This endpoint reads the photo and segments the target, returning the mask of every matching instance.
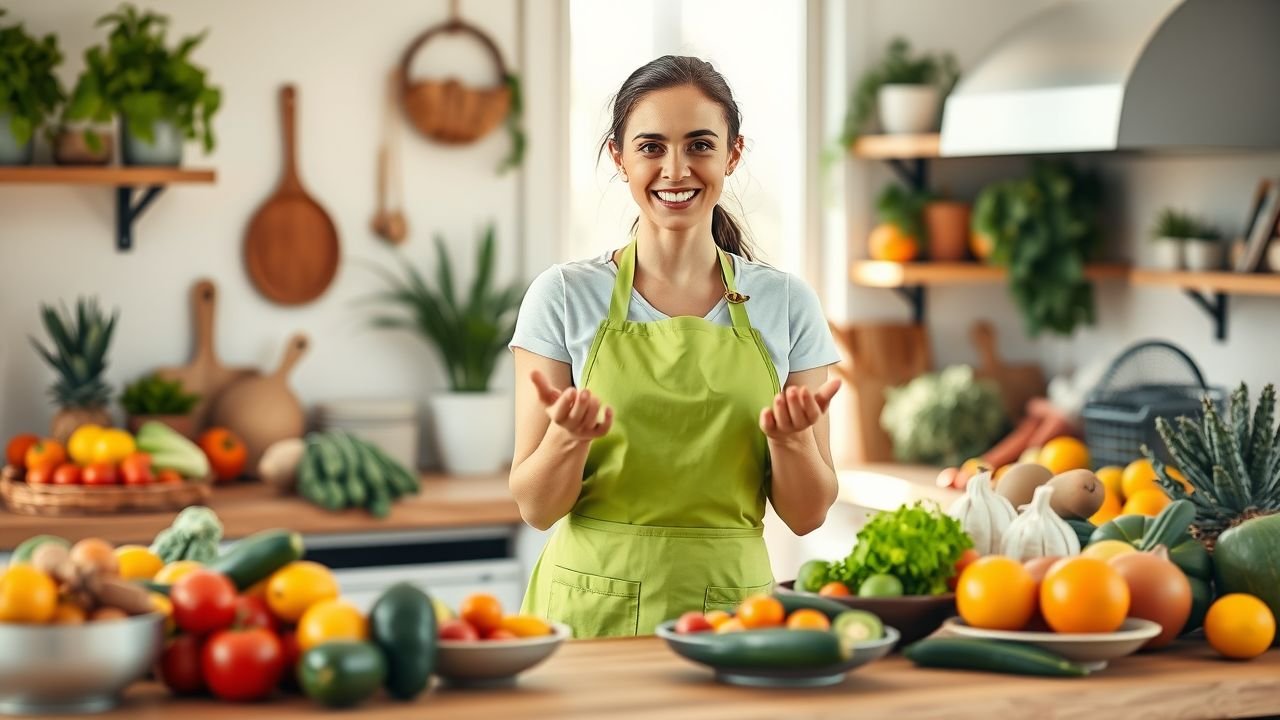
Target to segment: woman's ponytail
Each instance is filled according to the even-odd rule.
[[[713,208],[712,225],[712,233],[715,244],[723,251],[742,257],[748,260],[753,260],[744,232],[732,215],[719,204]]]

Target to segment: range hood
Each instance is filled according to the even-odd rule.
[[[1280,148],[1280,0],[1067,0],[1040,13],[1004,37],[982,61],[967,72],[945,103],[941,132],[941,156],[960,156],[1129,150],[1249,148]]]

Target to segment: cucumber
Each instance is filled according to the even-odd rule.
[[[834,633],[820,630],[795,630],[780,628],[770,628],[717,634],[710,633],[698,634],[698,655],[704,661],[723,667],[768,669],[822,667],[841,663],[851,656]]]
[[[815,609],[827,615],[829,620],[833,620],[842,613],[850,609],[849,607],[831,599],[816,595],[808,594],[777,593],[773,596],[781,603],[787,616],[799,609]]]
[[[1157,515],[1143,534],[1142,543],[1137,547],[1141,551],[1148,551],[1160,544],[1171,550],[1184,540],[1188,530],[1196,515],[1196,508],[1190,500],[1180,499],[1169,504]]]
[[[387,666],[385,688],[391,697],[403,700],[413,699],[425,689],[435,666],[437,643],[437,622],[431,598],[416,587],[402,582],[388,587],[375,602],[368,615],[370,638],[385,655]]]
[[[268,530],[253,534],[237,542],[225,553],[207,565],[208,569],[224,574],[233,582],[238,590],[244,590],[269,576],[284,565],[301,559],[304,552],[303,541],[300,533],[282,530]]]
[[[312,433],[307,436],[309,445],[314,447],[321,461],[322,472],[325,478],[332,480],[341,476],[345,469],[342,454],[329,437],[321,433]]]
[[[371,643],[355,641],[329,641],[306,651],[299,660],[297,671],[300,684],[306,695],[319,704],[333,708],[348,707],[358,704],[376,693],[383,684],[386,674],[386,665],[381,651]]]
[[[371,494],[367,508],[369,513],[374,517],[380,519],[387,517],[390,513],[391,507],[391,497],[384,492],[375,492]]]
[[[1033,646],[1010,642],[972,638],[934,638],[921,640],[908,646],[903,652],[904,656],[919,666],[1053,677],[1085,677],[1088,673],[1087,669],[1056,654]]]
[[[349,504],[354,507],[364,507],[368,501],[369,491],[359,475],[350,471],[344,478],[344,489],[346,493]]]
[[[420,489],[420,479],[389,456],[374,444],[366,444],[368,448],[383,466],[385,472],[392,483],[398,485],[402,494],[417,494]]]

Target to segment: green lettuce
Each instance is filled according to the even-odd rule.
[[[948,592],[947,583],[961,554],[973,546],[972,539],[964,531],[959,521],[945,514],[936,504],[919,501],[911,505],[878,513],[858,532],[853,549],[845,559],[831,564],[828,580],[839,580],[855,591],[867,577],[879,573],[890,573],[902,581],[905,595],[933,595]]]

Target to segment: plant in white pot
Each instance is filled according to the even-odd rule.
[[[0,27],[0,165],[30,164],[33,158],[33,140],[37,131],[66,98],[54,70],[63,58],[53,34],[38,38],[28,34],[20,23],[6,27]],[[6,13],[0,8],[0,17]]]
[[[1187,269],[1194,271],[1210,272],[1222,269],[1225,257],[1225,248],[1221,233],[1218,229],[1202,221],[1196,221],[1192,233],[1186,237],[1187,242],[1184,248],[1184,258]]]
[[[899,37],[891,41],[883,58],[862,75],[856,88],[846,118],[841,141],[850,148],[871,119],[873,112],[878,111],[881,130],[889,134],[903,134],[931,132],[937,130],[942,101],[954,86],[959,76],[958,65],[950,53],[913,55],[907,39]]]
[[[372,319],[375,327],[416,331],[435,348],[445,366],[451,390],[432,396],[430,403],[445,472],[463,474],[497,472],[509,458],[513,443],[513,410],[510,395],[488,390],[496,365],[514,334],[516,316],[526,288],[519,280],[502,289],[493,285],[495,233],[492,223],[483,232],[477,251],[476,274],[468,294],[460,299],[455,292],[452,268],[442,240],[436,236],[437,257],[436,280],[433,287],[413,266],[403,261],[404,279],[379,269],[389,287],[372,298],[376,301],[405,310],[407,314],[381,314]]]
[[[1188,213],[1165,207],[1159,215],[1151,232],[1152,261],[1156,268],[1166,270],[1190,269],[1200,271],[1219,269],[1223,260],[1220,234],[1216,229]]]

